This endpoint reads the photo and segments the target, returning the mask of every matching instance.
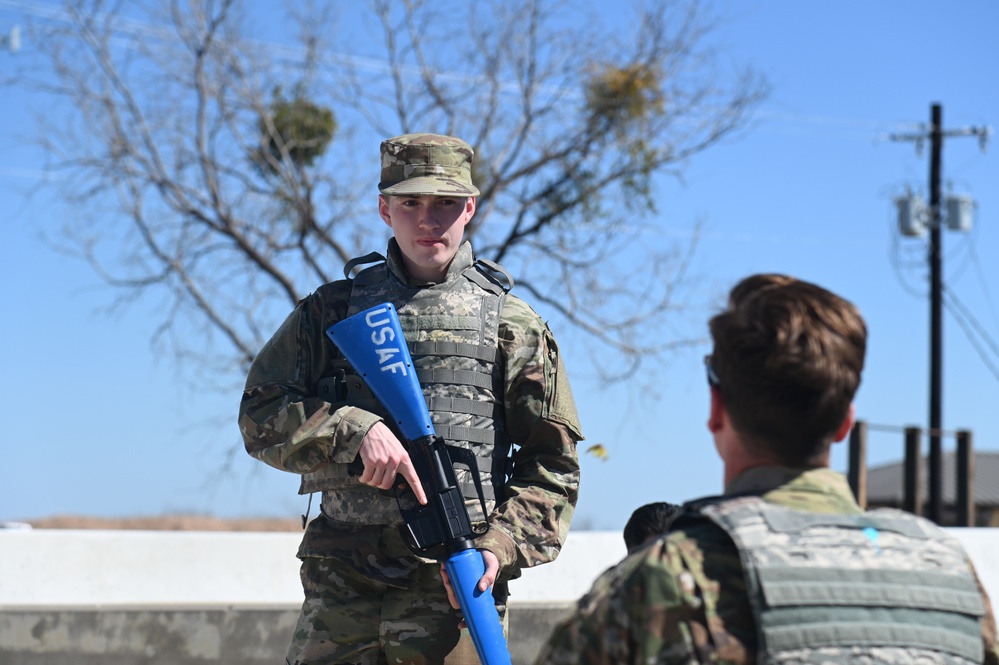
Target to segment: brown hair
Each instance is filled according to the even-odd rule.
[[[817,456],[824,452],[846,415],[859,385],[865,357],[867,331],[863,318],[852,303],[814,284],[783,275],[761,273],[742,280],[731,290],[727,307],[708,322],[715,347],[710,359],[731,422],[750,447],[774,456],[785,465],[802,468],[812,466]]]

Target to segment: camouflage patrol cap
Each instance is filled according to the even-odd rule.
[[[384,140],[381,144],[381,181],[377,187],[382,194],[397,195],[478,196],[480,191],[472,183],[471,168],[474,151],[465,141],[454,137],[435,134],[408,134]]]

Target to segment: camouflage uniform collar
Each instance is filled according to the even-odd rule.
[[[762,495],[775,490],[787,491],[818,492],[842,497],[854,503],[853,495],[845,476],[826,467],[807,469],[778,466],[762,466],[749,469],[733,479],[725,489],[725,494],[751,494]]]
[[[430,283],[418,282],[410,277],[406,271],[401,251],[395,239],[390,238],[386,254],[386,263],[390,272],[405,285],[415,287],[433,285]],[[458,277],[474,263],[474,254],[470,242],[463,241],[448,268],[445,278],[444,283],[450,282]]]

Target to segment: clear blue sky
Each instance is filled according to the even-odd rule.
[[[928,406],[929,311],[924,240],[895,239],[892,199],[906,186],[927,193],[928,150],[883,138],[889,132],[914,131],[929,120],[931,103],[942,103],[945,128],[990,125],[999,131],[999,45],[993,32],[999,23],[999,3],[989,0],[952,2],[868,1],[727,0],[714,4],[728,21],[716,38],[731,60],[753,65],[769,77],[775,89],[747,135],[711,150],[688,165],[684,184],[668,183],[657,194],[663,235],[684,236],[701,219],[705,233],[693,266],[703,292],[718,304],[735,281],[756,271],[786,272],[823,285],[858,303],[870,328],[868,364],[857,400],[858,417],[883,426],[926,425]],[[306,501],[295,494],[298,479],[260,465],[242,452],[235,423],[239,391],[203,394],[189,391],[168,358],[153,357],[148,341],[156,322],[150,301],[108,314],[112,296],[86,266],[52,252],[37,239],[40,229],[57,227],[57,205],[26,192],[39,184],[41,160],[18,146],[34,125],[19,93],[2,88],[0,111],[0,266],[3,288],[0,400],[5,411],[0,469],[0,522],[70,513],[103,516],[151,515],[178,512],[232,516],[293,516],[303,512]],[[707,395],[701,359],[708,346],[683,352],[655,371],[656,395],[632,385],[602,386],[584,363],[583,342],[556,331],[565,350],[588,443],[603,443],[611,454],[606,462],[585,454],[576,526],[619,530],[634,507],[652,500],[679,501],[721,490],[721,467],[705,428]],[[944,232],[944,281],[988,337],[976,338],[986,361],[949,312],[944,321],[944,427],[973,429],[979,450],[999,450],[999,349],[988,348],[999,336],[999,144],[982,153],[975,138],[947,139],[943,155],[944,184],[977,200],[975,227],[970,234]],[[871,435],[869,462],[875,465],[901,459],[902,435],[877,431]],[[24,21],[25,10],[50,4],[0,0],[0,32]],[[0,73],[38,45],[24,43],[21,54],[0,53]],[[834,455],[834,467],[845,470],[845,445]]]

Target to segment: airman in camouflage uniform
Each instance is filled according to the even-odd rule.
[[[952,665],[975,663],[999,664],[996,626],[990,603],[965,552],[953,538],[926,520],[895,510],[862,511],[843,475],[828,469],[830,444],[845,437],[853,423],[853,399],[864,363],[867,327],[853,305],[816,285],[780,275],[757,275],[741,281],[731,292],[728,307],[709,322],[715,349],[706,360],[711,397],[708,425],[725,467],[725,494],[687,503],[665,536],[636,552],[600,577],[578,604],[575,614],[557,627],[537,658],[537,664],[606,664],[771,663],[788,664],[879,663]]]
[[[387,423],[381,406],[324,333],[329,326],[358,311],[387,300],[395,304],[439,436],[476,454],[487,495],[488,522],[468,488],[467,472],[457,471],[470,514],[485,533],[475,539],[487,566],[479,588],[491,587],[505,627],[506,584],[524,568],[553,561],[566,537],[578,493],[579,469],[576,444],[582,437],[563,363],[550,330],[530,307],[508,291],[512,283],[500,266],[477,258],[461,236],[475,209],[476,190],[471,179],[472,148],[458,138],[416,133],[383,141],[379,214],[393,230],[386,257],[372,254],[347,264],[345,276],[358,264],[376,263],[351,278],[324,285],[300,303],[253,361],[240,408],[239,424],[248,453],[272,466],[303,475],[302,493],[322,491],[321,514],[309,523],[298,553],[306,598],[289,652],[287,663],[453,663],[478,662],[467,631],[459,629],[460,613],[444,585],[439,563],[414,555],[402,540],[395,482],[400,475],[413,491],[399,496],[405,506],[426,497],[407,452]]]

